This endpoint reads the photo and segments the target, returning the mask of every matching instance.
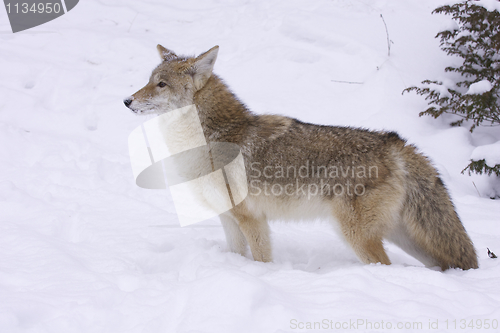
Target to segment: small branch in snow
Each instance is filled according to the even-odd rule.
[[[390,51],[392,40],[391,42],[387,26],[382,14],[380,14],[380,18],[381,17],[385,27],[386,31],[387,39],[388,51],[388,55],[390,58]]]
[[[147,227],[156,228],[172,228],[176,229],[185,228],[183,229],[190,228],[221,228],[221,225],[195,225],[183,226],[185,227],[178,225],[150,225]]]
[[[335,80],[331,80],[331,82],[341,83],[352,84],[364,84],[364,82],[359,82],[343,81]]]
[[[138,15],[139,14],[136,14],[131,23],[129,27],[127,32],[130,33],[131,28],[135,21]]]
[[[481,197],[481,195],[475,183],[474,182],[473,180],[472,182],[477,192],[479,197]]]

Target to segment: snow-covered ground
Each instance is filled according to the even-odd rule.
[[[500,255],[500,201],[488,199],[495,194],[493,178],[460,174],[476,146],[496,143],[500,138],[498,128],[480,128],[472,136],[466,128],[449,128],[450,119],[419,118],[417,113],[427,108],[424,98],[401,91],[426,79],[445,79],[444,67],[455,61],[440,50],[436,32],[451,25],[449,17],[429,13],[444,1],[428,0],[281,0],[273,1],[217,0],[171,1],[147,0],[84,0],[65,16],[23,32],[12,34],[4,8],[0,10],[0,332],[100,333],[129,332],[225,332],[388,331],[493,331],[500,323],[500,261],[488,258],[486,247]],[[159,61],[155,47],[159,43],[181,54],[199,54],[218,44],[220,48],[215,70],[247,105],[257,113],[279,113],[315,123],[396,130],[433,160],[447,185],[464,224],[478,251],[480,270],[430,270],[394,246],[386,244],[393,266],[362,265],[354,254],[324,221],[305,224],[272,223],[274,262],[265,264],[228,252],[219,220],[215,219],[181,229],[168,191],[140,189],[134,184],[126,140],[130,132],[148,118],[134,116],[121,101],[142,87]],[[387,35],[381,13],[387,25],[392,47],[388,56]]]

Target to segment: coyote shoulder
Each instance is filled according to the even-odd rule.
[[[218,54],[217,46],[196,57],[182,57],[158,44],[162,62],[153,72],[147,85],[123,101],[135,114],[158,114],[195,104],[207,142],[229,142],[239,146],[244,158],[248,184],[248,195],[243,202],[220,216],[230,250],[244,255],[248,244],[255,260],[268,262],[272,260],[268,221],[278,219],[294,220],[327,219],[338,225],[343,236],[362,262],[391,264],[383,245],[383,239],[392,242],[428,266],[438,266],[442,269],[454,268],[469,269],[478,267],[475,249],[455,210],[444,184],[429,160],[394,132],[382,132],[346,127],[313,125],[292,118],[275,115],[257,115],[248,110],[212,70]]]

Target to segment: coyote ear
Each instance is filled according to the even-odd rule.
[[[163,45],[158,44],[157,47],[157,49],[162,60],[163,61],[168,61],[177,58],[177,56],[174,52],[169,50],[162,46]]]
[[[193,67],[193,77],[195,88],[199,90],[204,86],[212,74],[212,71],[217,57],[219,46],[214,46],[213,48],[197,57],[195,60]]]

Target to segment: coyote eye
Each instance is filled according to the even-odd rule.
[[[166,86],[167,84],[164,82],[159,82],[157,86],[162,88]]]

